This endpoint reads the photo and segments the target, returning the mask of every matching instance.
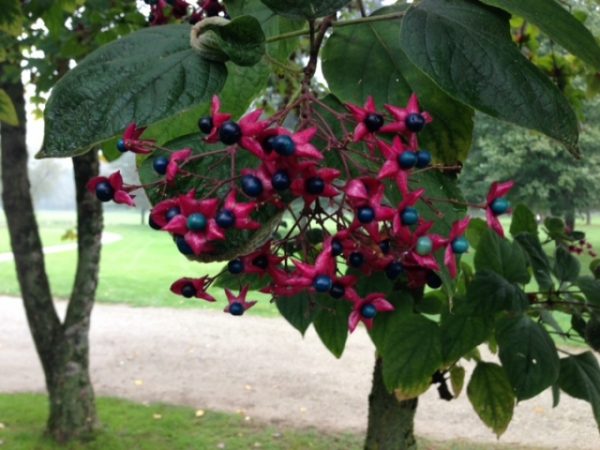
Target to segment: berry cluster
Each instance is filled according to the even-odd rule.
[[[377,314],[392,311],[394,307],[382,292],[365,292],[357,287],[358,279],[380,273],[389,279],[413,288],[442,286],[440,272],[445,269],[451,278],[457,276],[457,259],[470,248],[465,235],[470,217],[455,221],[446,236],[431,232],[436,222],[424,218],[420,211],[430,210],[439,217],[432,198],[428,198],[424,188],[411,186],[427,171],[442,171],[449,168],[432,162],[432,154],[419,146],[418,135],[433,118],[421,110],[416,96],[412,94],[406,107],[386,105],[387,114],[378,112],[371,97],[363,106],[345,105],[350,114],[338,112],[314,97],[310,102],[334,115],[342,129],[336,133],[321,114],[305,108],[297,132],[291,131],[280,125],[291,110],[285,110],[267,120],[259,108],[236,121],[222,110],[218,96],[212,99],[210,115],[199,119],[198,126],[206,144],[219,144],[221,149],[199,152],[186,148],[175,150],[160,148],[153,141],[140,139],[144,129],[131,124],[118,144],[118,149],[145,155],[160,150],[149,157],[159,178],[152,186],[124,186],[119,173],[91,180],[88,187],[101,200],[132,204],[131,191],[137,188],[160,188],[162,200],[152,208],[150,226],[171,234],[179,251],[191,259],[216,260],[223,258],[223,250],[239,232],[249,239],[265,230],[265,217],[285,217],[288,229],[267,230],[266,238],[256,242],[249,253],[234,256],[220,275],[196,279],[182,278],[171,285],[172,292],[185,297],[216,301],[207,291],[216,280],[227,273],[241,278],[239,296],[226,289],[229,303],[225,311],[238,316],[256,303],[245,301],[249,285],[243,285],[245,276],[252,275],[264,281],[261,291],[272,295],[274,299],[306,293],[316,296],[323,295],[353,304],[347,323],[352,332],[361,321],[370,329]],[[492,184],[485,204],[475,206],[485,210],[489,226],[502,236],[503,230],[498,218],[511,207],[505,197],[513,182]],[[220,164],[230,162],[230,177],[226,179],[211,178],[210,171],[193,170],[194,162],[221,155]],[[178,188],[182,181],[193,188],[183,192]],[[243,167],[235,163],[246,157]]]
[[[225,7],[217,0],[198,0],[197,6],[191,5],[187,0],[143,0],[146,4],[150,5],[151,11],[147,21],[153,26],[166,24],[172,19],[178,20],[185,19],[193,25],[206,17],[214,17],[223,14],[226,16]]]

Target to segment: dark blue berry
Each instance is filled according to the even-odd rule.
[[[177,236],[176,239],[176,244],[180,252],[185,255],[191,255],[193,254],[193,250],[185,240],[183,236]]]
[[[375,306],[371,304],[365,304],[361,309],[361,314],[363,318],[368,319],[373,319],[377,314],[377,310]]]
[[[321,292],[321,293],[329,291],[332,287],[332,280],[329,276],[325,275],[318,275],[313,281],[313,287],[317,292]]]
[[[108,181],[102,181],[96,185],[95,193],[97,198],[102,202],[106,202],[112,200],[114,195],[114,190]]]
[[[119,139],[116,146],[119,151],[123,153],[127,151],[128,150],[126,146],[125,142],[123,139]]]
[[[235,259],[228,262],[228,271],[233,274],[239,274],[243,272],[244,270],[244,264],[242,260],[238,258],[239,259]]]
[[[386,275],[388,278],[392,280],[396,278],[404,272],[404,268],[400,262],[395,261],[388,264],[388,265],[385,269]]]
[[[337,256],[341,255],[343,252],[343,247],[340,241],[336,239],[333,239],[331,243],[332,254],[334,257]]]
[[[275,136],[272,142],[272,147],[274,151],[282,156],[290,156],[294,154],[296,150],[296,146],[294,142],[290,136],[284,135]]]
[[[207,219],[203,214],[199,213],[194,213],[189,216],[187,220],[187,227],[192,231],[201,231],[205,230],[208,223]]]
[[[381,241],[379,244],[380,249],[384,255],[389,253],[391,249],[391,244],[390,240],[383,240],[385,241]]]
[[[399,166],[403,169],[408,169],[412,168],[416,165],[417,159],[416,153],[411,151],[404,151],[404,152],[399,155],[398,155],[397,159]]]
[[[191,284],[186,284],[182,289],[182,295],[187,298],[191,298],[195,296],[196,295],[196,291],[195,287]]]
[[[198,120],[198,127],[204,134],[208,134],[212,132],[213,126],[213,121],[212,117],[208,116],[207,117],[203,117]]]
[[[365,118],[364,123],[369,131],[371,132],[375,132],[377,131],[383,126],[384,122],[384,118],[380,114],[372,113]]]
[[[416,167],[419,168],[423,168],[428,167],[431,163],[432,160],[432,156],[430,152],[426,150],[419,150],[417,153],[417,158]]]
[[[149,219],[149,225],[152,229],[156,230],[160,230],[161,228],[161,226],[155,222],[152,218],[151,216]]]
[[[338,283],[334,283],[331,288],[329,292],[331,297],[336,298],[340,298],[344,296],[345,292],[345,288],[343,285]]]
[[[425,118],[420,114],[416,113],[412,113],[407,116],[405,120],[406,127],[412,132],[416,133],[421,131],[424,127],[426,123]]]
[[[216,217],[216,222],[219,227],[224,228],[228,228],[232,227],[235,223],[236,219],[234,213],[230,210],[226,209],[219,211]]]
[[[373,208],[369,207],[360,207],[357,212],[357,217],[360,223],[365,224],[371,223],[375,218],[375,212]]]
[[[273,150],[273,145],[274,141],[277,136],[273,135],[274,136],[270,136],[263,140],[261,145],[266,154],[270,154]]]
[[[442,286],[442,280],[435,272],[431,271],[427,274],[426,278],[426,282],[429,287],[433,289],[436,289]]]
[[[291,181],[288,173],[284,170],[278,170],[272,177],[271,182],[274,189],[278,191],[282,191],[287,189],[291,186]]]
[[[236,122],[230,121],[226,121],[219,129],[219,137],[222,143],[229,145],[236,144],[240,140],[242,136],[242,132],[240,126]]]
[[[259,268],[263,270],[267,269],[269,263],[268,259],[266,255],[259,255],[252,260],[252,265]]]
[[[467,240],[464,236],[462,236],[457,238],[452,241],[452,249],[454,253],[459,254],[465,253],[468,249],[469,248],[469,244]]]
[[[181,211],[179,207],[172,207],[166,212],[165,217],[165,218],[167,221],[168,222],[178,215],[181,214]]]
[[[311,177],[305,181],[305,187],[307,192],[312,195],[319,195],[324,192],[325,187],[325,183],[323,179],[319,177]]]
[[[352,267],[359,268],[364,262],[364,257],[362,253],[358,252],[354,252],[350,254],[349,258],[349,262]]]
[[[401,220],[403,225],[413,225],[417,223],[418,223],[419,217],[418,210],[417,212],[416,208],[410,207],[406,207],[403,211],[401,215]]]
[[[244,308],[242,304],[238,302],[234,302],[230,304],[229,309],[230,314],[236,316],[240,316],[244,314]]]
[[[164,156],[158,156],[153,159],[153,167],[156,172],[161,175],[162,175],[166,174],[168,163],[169,165],[169,158]]]
[[[508,211],[510,204],[507,199],[502,197],[503,198],[497,198],[492,202],[491,207],[492,212],[496,215],[499,215],[504,213]]]
[[[263,191],[263,185],[261,180],[257,177],[253,175],[249,174],[243,176],[241,180],[242,191],[247,195],[251,197],[257,197],[261,195]]]

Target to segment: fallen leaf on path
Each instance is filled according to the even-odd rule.
[[[205,411],[201,409],[197,409],[199,410],[196,410],[195,415],[197,417],[201,417],[205,415]]]
[[[134,380],[134,384],[137,386],[142,386],[144,384],[143,380],[139,379],[135,379],[137,380]]]

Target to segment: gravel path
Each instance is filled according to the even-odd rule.
[[[148,308],[133,308],[125,306],[96,305],[93,315],[91,335],[92,378],[98,395],[116,396],[143,402],[159,401],[201,408],[243,413],[252,419],[300,427],[311,426],[329,430],[365,431],[367,404],[374,353],[372,345],[364,329],[360,328],[350,337],[346,351],[339,361],[326,351],[311,329],[303,341],[297,332],[281,320],[245,316],[239,319],[216,311]],[[514,419],[500,442],[574,450],[600,449],[600,437],[588,404],[562,395],[560,407],[552,410],[550,393],[546,392],[539,398],[523,402],[516,408]],[[0,297],[0,392],[44,391],[42,374],[28,330],[20,299]],[[433,388],[421,398],[416,420],[416,430],[419,435],[435,439],[461,438],[484,442],[496,442],[495,435],[481,423],[464,395],[451,403],[439,400]],[[64,311],[65,303],[59,302],[59,310]]]

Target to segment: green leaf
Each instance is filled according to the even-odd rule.
[[[526,295],[520,287],[508,281],[496,273],[488,270],[484,270],[477,273],[473,280],[469,285],[467,291],[467,300],[473,307],[476,313],[485,317],[491,317],[496,313],[502,311],[522,312],[528,307],[528,301]]]
[[[518,400],[525,400],[535,396],[557,381],[559,373],[559,360],[555,344],[544,327],[525,315],[516,318],[512,317],[505,318],[497,323],[496,337],[499,347],[499,357],[513,387]]]
[[[498,437],[506,430],[512,418],[515,401],[511,385],[502,367],[493,363],[478,362],[467,387],[467,393],[469,400],[482,421],[496,433]]]
[[[395,310],[384,314],[378,314],[375,318],[373,328],[368,332],[379,354],[383,353],[385,343],[389,335],[400,327],[404,315],[413,315],[414,305],[414,300],[411,294],[405,291],[394,291],[386,296],[387,300],[394,305]],[[370,290],[367,283],[370,278],[364,277],[359,277],[359,284],[365,284],[369,292],[372,292],[372,285],[378,286],[378,291],[381,291],[381,285],[377,282],[372,284]],[[388,285],[384,285],[386,289]]]
[[[568,282],[573,283],[577,281],[580,270],[580,264],[577,258],[562,246],[558,246],[555,253],[555,261],[553,269],[554,275],[562,282]]]
[[[255,273],[251,273],[233,274],[226,269],[219,275],[219,276],[213,285],[220,288],[239,289],[243,286],[249,286],[250,290],[257,291],[267,286],[271,280],[269,277],[263,276],[262,277]]]
[[[265,36],[258,20],[251,16],[241,16],[230,20],[220,17],[210,17],[199,22],[194,28],[195,37],[193,41],[193,45],[205,59],[223,62],[230,60],[237,65],[246,66],[252,66],[260,61],[265,52]]]
[[[553,288],[554,284],[551,274],[551,265],[547,255],[543,249],[537,235],[528,233],[522,233],[515,236],[515,241],[518,242],[527,255],[533,270],[533,274],[539,286],[540,290],[547,291]]]
[[[356,25],[335,29],[322,51],[323,72],[332,93],[345,102],[350,102],[362,105],[369,95],[373,96],[378,108],[383,109],[383,104],[404,105],[413,92],[419,96],[422,108],[430,113],[434,120],[418,137],[421,145],[431,151],[435,159],[445,163],[452,164],[465,159],[471,146],[473,123],[473,110],[447,95],[409,60],[403,51],[399,41],[401,26],[401,18],[393,20]],[[400,10],[407,7],[382,8],[375,12],[374,16]]]
[[[189,37],[190,27],[186,25],[166,25],[140,30],[99,49],[92,53],[57,83],[53,90],[44,112],[46,129],[43,148],[38,157],[61,157],[79,155],[120,134],[129,123],[135,122],[140,126],[144,126],[194,107],[198,103],[207,100],[222,88],[226,78],[226,68],[222,63],[212,62],[201,57],[190,46]]]
[[[510,242],[502,238],[492,230],[488,228],[482,235],[474,259],[474,264],[477,271],[486,270],[490,270],[500,275],[510,282],[519,283],[528,283],[530,276],[527,267],[527,260],[525,254],[517,242]]]
[[[348,334],[348,318],[352,308],[350,303],[344,300],[340,300],[324,297],[326,298],[319,298],[318,302],[321,307],[316,314],[314,318],[313,323],[315,329],[322,342],[333,354],[337,358],[341,357],[344,350]]]
[[[600,69],[600,49],[590,31],[573,15],[566,10],[557,2],[553,0],[482,0],[484,3],[504,9],[517,16],[522,17],[529,22],[536,25],[553,40],[569,51],[597,69]]]
[[[4,122],[9,125],[14,126],[18,126],[19,123],[16,111],[14,105],[9,96],[4,90],[0,89],[0,121]]]
[[[260,0],[276,13],[280,15],[295,18],[301,18],[312,19],[325,16],[332,14],[350,2],[350,0]]]
[[[0,7],[0,32],[4,32],[12,36],[19,36],[22,30],[23,22],[23,14],[21,8],[21,4],[20,0],[3,0]]]
[[[559,385],[562,390],[569,395],[576,398],[587,401],[591,404],[597,424],[600,426],[600,368],[597,360],[593,353],[589,351],[581,354],[569,356],[565,358],[560,359],[560,370]]]
[[[275,303],[282,316],[295,328],[303,335],[311,324],[317,311],[317,305],[314,299],[309,293],[303,293],[293,296],[279,297],[275,299]]]
[[[473,218],[470,222],[466,234],[467,239],[469,242],[472,248],[478,248],[480,240],[484,233],[486,233],[489,228],[485,220],[478,218]]]
[[[426,390],[431,383],[431,378],[433,374],[442,364],[440,329],[435,322],[418,314],[404,313],[394,321],[395,326],[387,331],[382,351],[383,365],[383,374],[384,382],[388,390],[400,389],[405,396],[417,396]]]
[[[453,394],[455,398],[459,397],[462,391],[464,385],[465,375],[465,369],[461,366],[453,366],[450,370],[450,378],[452,389]]]
[[[577,119],[568,102],[551,80],[522,55],[511,39],[508,17],[504,12],[478,3],[464,0],[423,0],[409,10],[403,21],[401,36],[401,46],[413,63],[427,74],[446,92],[460,101],[492,116],[521,126],[539,131],[561,142],[574,154],[578,154],[578,128]]]
[[[457,308],[456,312],[445,315],[440,324],[442,344],[442,356],[445,364],[450,364],[456,361],[483,342],[490,333],[489,328],[489,324],[481,317],[475,315],[470,311],[465,310],[465,308]]]
[[[581,290],[585,296],[588,302],[596,306],[600,306],[600,280],[598,280],[588,276],[584,276],[577,279],[577,285]]]
[[[567,237],[565,230],[565,225],[562,219],[555,217],[548,217],[544,220],[544,224],[547,230],[548,234],[551,239],[563,239]]]
[[[512,219],[510,229],[510,234],[514,237],[520,233],[524,232],[534,234],[532,235],[537,235],[537,222],[534,213],[526,206],[522,204],[518,204],[514,209],[512,215]]]

